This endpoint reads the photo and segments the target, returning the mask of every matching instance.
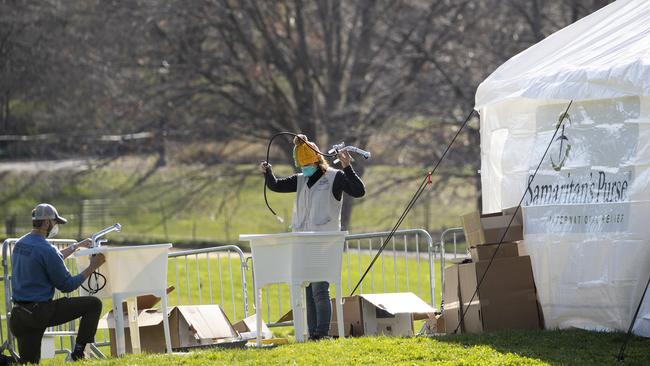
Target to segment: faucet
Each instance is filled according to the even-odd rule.
[[[97,240],[100,238],[109,233],[113,231],[121,231],[121,224],[117,223],[113,225],[101,230],[101,231],[94,233],[91,237],[92,244],[92,248],[100,247],[103,242],[104,244],[107,240],[106,239],[102,240]]]

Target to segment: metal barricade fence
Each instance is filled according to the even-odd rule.
[[[247,266],[245,254],[239,247],[232,245],[174,252],[169,254],[170,261],[168,270],[174,281],[168,281],[169,285],[173,283],[176,292],[169,295],[169,306],[180,305],[203,304],[219,304],[225,312],[229,315],[231,320],[237,320],[245,318],[249,315],[247,280]],[[218,279],[218,287],[216,286],[213,274],[217,273]],[[238,269],[233,270],[233,262],[237,263]],[[223,275],[227,275],[228,280],[225,284]],[[239,271],[239,278],[234,275],[235,271]],[[183,282],[182,275],[186,276]],[[237,312],[239,307],[242,312]],[[227,293],[231,294],[228,299]]]
[[[174,286],[174,290],[168,294],[168,304],[169,308],[180,305],[195,305],[218,304],[231,320],[239,320],[241,314],[245,319],[249,312],[247,285],[247,265],[244,252],[238,247],[233,245],[222,246],[172,252],[168,253],[168,285]],[[102,340],[95,343],[98,347],[110,345],[109,331],[98,329],[96,340]],[[215,272],[219,278],[215,280]],[[229,292],[229,296],[224,295]]]
[[[429,233],[422,229],[407,229],[396,232],[359,287],[359,293],[413,292],[437,309],[440,284],[437,281],[436,271],[441,271],[445,262],[441,260],[439,269],[435,268],[436,255],[442,254],[439,248],[439,243],[434,243]],[[342,276],[342,283],[344,296],[350,293],[390,232],[375,232],[373,233],[351,234],[346,237],[343,259]],[[264,318],[269,326],[284,326],[292,323],[278,320],[291,308],[289,304],[290,294],[288,286],[283,284],[270,286],[263,289]]]
[[[240,314],[244,318],[248,316],[247,266],[244,252],[238,246],[224,246],[174,252],[169,253],[168,283],[174,285],[176,291],[169,294],[169,305],[213,304],[217,303],[234,320],[239,320]],[[8,317],[12,308],[11,293],[11,276],[10,257],[16,238],[4,240],[2,252],[3,275],[0,279],[3,283],[4,310],[0,315],[0,351],[7,349],[15,356],[17,351],[15,339],[8,328]],[[69,355],[74,345],[78,320],[49,328],[44,335],[58,338],[56,353],[65,353]],[[110,345],[108,330],[98,329],[95,343],[91,348],[96,357],[105,357],[97,347]],[[60,250],[78,241],[65,239],[47,240]],[[77,271],[75,259],[71,256],[64,260],[71,274],[75,275]],[[80,291],[76,290],[65,295],[56,290],[55,298],[63,296],[78,296]],[[213,274],[218,273],[218,283]],[[228,276],[229,281],[224,281],[224,275]],[[104,308],[111,308],[110,304],[105,304]]]
[[[455,227],[444,230],[441,235],[440,244],[444,252],[448,254],[447,245],[453,244],[453,249],[452,254],[454,259],[467,257],[467,249],[466,245],[462,245],[460,253],[458,245],[460,241],[465,244],[464,232],[462,227]],[[459,237],[463,239],[459,241]],[[451,243],[447,241],[451,239]],[[448,237],[451,236],[451,238]]]
[[[252,283],[252,270],[248,273],[247,259],[244,253],[237,245],[224,246],[174,252],[169,253],[168,283],[176,288],[169,296],[169,305],[219,304],[233,322],[249,316],[249,292],[248,283]],[[444,231],[440,243],[434,243],[429,233],[421,229],[398,230],[360,286],[358,293],[413,292],[421,298],[427,300],[434,308],[438,308],[441,291],[444,285],[444,248],[449,235],[455,235],[462,231],[456,228]],[[342,284],[348,295],[390,232],[376,232],[374,233],[352,234],[346,237],[343,259]],[[7,317],[11,309],[11,282],[10,257],[13,246],[18,239],[6,239],[3,244],[2,261],[5,311],[0,316],[0,339],[3,349],[15,350],[15,341],[8,329]],[[274,321],[290,309],[289,288],[285,285],[274,285],[263,290],[266,315],[265,319],[269,326],[290,325]],[[76,330],[75,321],[48,329],[48,334],[58,337],[57,353],[69,353],[73,347]],[[109,346],[109,331],[98,330],[95,346]],[[49,241],[60,249],[76,242],[75,240],[58,239]],[[72,256],[66,259],[66,265],[73,275],[77,273],[76,264]],[[99,357],[104,356],[95,348],[95,354]],[[65,296],[77,296],[77,290]],[[439,269],[435,264],[438,255]],[[277,302],[270,300],[277,296]],[[440,272],[440,277],[436,276],[436,272]],[[63,296],[57,291],[57,296]]]

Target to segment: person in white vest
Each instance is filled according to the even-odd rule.
[[[292,223],[291,227],[294,232],[315,231],[334,231],[341,230],[341,213],[343,192],[353,197],[361,197],[365,195],[365,188],[363,183],[351,166],[351,158],[347,152],[341,152],[338,157],[344,170],[339,170],[331,168],[323,156],[315,151],[320,151],[314,143],[309,141],[305,135],[298,135],[294,140],[294,149],[293,154],[296,167],[301,169],[301,173],[278,179],[273,174],[271,165],[264,161],[260,165],[260,169],[265,175],[267,187],[273,191],[285,193],[292,192],[297,193],[293,211]],[[310,339],[316,340],[328,337],[331,314],[331,308],[328,282],[313,282],[306,288],[308,328]]]

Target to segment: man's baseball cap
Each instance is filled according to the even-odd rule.
[[[36,206],[32,211],[32,220],[54,220],[60,224],[66,224],[67,220],[59,215],[55,207],[49,204],[45,203],[41,203]]]

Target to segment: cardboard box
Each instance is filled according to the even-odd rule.
[[[475,246],[485,244],[499,243],[503,236],[503,242],[511,242],[523,240],[523,227],[522,212],[520,208],[513,220],[515,208],[505,209],[502,213],[497,213],[481,215],[479,211],[475,211],[461,216],[461,219],[466,240],[469,246]]]
[[[423,325],[421,333],[428,335],[434,335],[442,333],[445,333],[445,326],[444,317],[442,314],[436,313],[436,315],[427,319]]]
[[[445,320],[445,329],[440,332],[453,333],[458,326],[458,333],[462,332],[462,323],[459,328],[462,308],[460,298],[459,269],[459,265],[453,265],[445,268],[445,284],[443,296],[443,316]]]
[[[434,313],[434,309],[414,294],[408,293],[364,294],[343,298],[343,315],[344,327],[346,336],[372,336],[376,335],[399,336],[410,336],[414,335],[413,326],[413,318],[423,319]],[[335,310],[333,310],[330,328],[330,335],[337,336],[338,330]]]
[[[445,321],[444,314],[438,314],[435,319],[436,321],[436,332],[439,333],[445,333],[446,331],[446,325]]]
[[[237,332],[232,326],[226,315],[218,305],[196,305],[194,306],[176,306],[168,309],[168,313],[172,348],[192,347],[202,345],[213,344],[223,341],[231,340],[239,336]],[[141,351],[149,353],[162,353],[166,351],[163,327],[163,313],[156,309],[141,310],[138,316],[138,322],[140,335]],[[109,329],[111,356],[116,356],[115,321],[111,310],[99,321],[98,329]],[[123,314],[125,326],[126,353],[132,353],[127,314]]]
[[[244,338],[248,339],[252,338],[256,338],[256,331],[257,327],[256,322],[256,314],[254,314],[240,321],[233,325],[233,328]],[[262,323],[262,339],[269,339],[273,338],[272,333],[263,320]]]
[[[500,258],[516,257],[519,255],[518,248],[518,243],[514,242],[507,243],[502,243],[499,247],[499,244],[487,244],[470,247],[470,255],[473,261],[477,262],[491,259],[498,247],[498,251],[496,253],[495,259]]]
[[[154,307],[161,299],[158,297],[148,294],[150,295],[142,295],[136,297],[137,307],[139,309],[150,309]],[[169,286],[166,290],[167,294],[171,293],[175,288],[174,286]],[[127,303],[125,300],[122,305],[123,305],[123,312],[127,312]]]
[[[423,320],[434,314],[434,309],[414,294],[408,293],[364,294],[342,298],[344,330],[345,336],[371,336],[375,335],[410,336],[414,334],[413,327],[413,320]],[[338,337],[337,313],[335,303],[335,298],[331,299],[332,312],[330,324],[329,336]],[[284,322],[293,320],[293,314],[290,310],[277,321]]]
[[[439,313],[435,313],[434,315],[430,315],[424,322],[422,325],[422,329],[420,329],[420,334],[430,335],[434,335],[446,332],[445,331],[445,317]]]
[[[467,308],[463,322],[463,330],[469,333],[510,329],[539,329],[540,323],[536,294],[531,265],[529,256],[495,259],[486,275],[475,297],[471,299],[476,289],[477,284],[485,272],[489,261],[484,261],[459,265],[460,295],[463,310]]]
[[[366,294],[360,295],[361,301],[362,319],[364,335],[412,336],[414,334],[413,327],[413,320],[416,314],[433,314],[435,310],[413,293],[389,293],[385,294]]]
[[[344,331],[345,337],[356,336],[360,336],[364,334],[364,330],[362,320],[362,315],[360,301],[360,296],[353,296],[351,297],[345,297],[342,299],[343,303],[343,315]],[[333,337],[338,337],[337,311],[336,306],[336,300],[334,297],[331,301],[332,313],[330,325],[329,335]]]

